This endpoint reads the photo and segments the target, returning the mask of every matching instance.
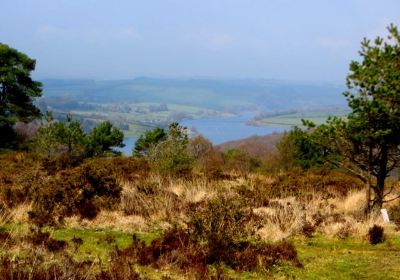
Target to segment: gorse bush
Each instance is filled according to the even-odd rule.
[[[200,135],[189,140],[188,146],[188,150],[189,154],[194,160],[194,169],[202,173],[207,177],[212,178],[216,178],[221,176],[224,163],[224,160],[221,152],[217,151],[209,140]]]
[[[27,201],[30,201],[32,196],[33,191],[32,186],[36,185],[36,182],[40,181],[44,173],[40,167],[40,161],[31,154],[23,152],[11,152],[6,154],[0,155],[0,202],[3,202],[7,207],[11,208]]]
[[[254,235],[259,226],[260,221],[257,216],[254,215],[252,209],[244,204],[244,200],[237,196],[231,196],[219,195],[219,196],[209,201],[199,203],[192,206],[189,211],[189,216],[188,229],[193,238],[200,242],[206,241],[211,246],[220,247],[222,251],[232,244],[244,240],[250,236]]]
[[[36,224],[40,226],[47,224],[56,224],[62,222],[64,218],[74,215],[78,215],[84,218],[92,219],[96,217],[101,208],[111,209],[116,206],[120,199],[121,188],[114,176],[110,175],[110,170],[103,168],[95,168],[89,164],[84,164],[78,167],[64,170],[48,178],[37,185],[34,193],[32,210],[29,214],[30,219]]]
[[[374,225],[374,226],[370,228],[368,232],[368,236],[370,243],[370,244],[375,245],[384,242],[385,239],[384,234],[384,229],[383,227],[378,225]]]
[[[255,171],[256,169],[260,167],[261,163],[258,159],[252,157],[247,153],[244,151],[237,149],[230,149],[226,151],[225,151],[223,155],[224,161],[224,168],[229,171],[234,171],[239,174],[243,176],[245,176],[251,172]]]
[[[132,245],[126,249],[117,251],[119,258],[128,259],[141,265],[151,265],[157,268],[172,264],[179,269],[192,274],[196,274],[198,278],[204,279],[210,275],[209,265],[217,266],[226,265],[237,271],[267,270],[272,266],[282,261],[289,261],[298,266],[302,266],[298,260],[296,250],[292,244],[285,242],[274,244],[267,244],[259,240],[254,240],[254,232],[258,226],[258,220],[252,213],[251,209],[244,207],[243,202],[234,197],[220,197],[208,202],[194,204],[189,207],[189,219],[185,228],[174,227],[164,232],[162,236],[156,239],[148,246],[134,236]]]

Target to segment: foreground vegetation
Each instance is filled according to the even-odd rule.
[[[220,175],[213,178],[195,172],[190,175],[169,177],[151,169],[143,160],[121,157],[84,161],[82,166],[90,165],[111,175],[121,188],[119,199],[109,200],[98,193],[88,202],[92,207],[84,207],[89,213],[69,211],[57,193],[43,201],[33,188],[48,176],[42,169],[44,162],[37,161],[28,153],[9,153],[1,156],[1,199],[2,203],[0,229],[2,251],[1,258],[3,279],[24,279],[29,275],[36,279],[56,275],[60,279],[71,277],[78,279],[211,279],[219,277],[226,279],[294,278],[305,279],[397,279],[400,272],[395,261],[400,249],[400,236],[396,227],[398,203],[394,202],[390,205],[389,212],[394,223],[385,224],[379,216],[364,217],[365,195],[362,184],[357,180],[338,172],[320,169],[305,172],[295,169],[283,173],[248,171],[242,176],[240,170],[225,167]],[[371,246],[368,232],[375,223],[384,227],[384,243]],[[42,204],[53,207],[51,212],[43,212]],[[65,188],[75,185],[71,176],[69,182],[64,184]],[[73,172],[82,172],[85,168],[72,167]],[[45,213],[46,223],[36,218]],[[23,165],[25,171],[23,176],[17,173]],[[68,200],[68,206],[74,201],[71,196]],[[48,199],[57,199],[50,205]]]

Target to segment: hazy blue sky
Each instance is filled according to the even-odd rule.
[[[113,79],[132,78],[138,76],[164,76],[173,77],[202,76],[271,78],[295,80],[310,80],[343,81],[351,59],[356,59],[360,41],[365,36],[372,38],[387,33],[385,28],[390,22],[400,24],[400,0],[192,0],[35,0],[0,0],[0,41],[20,50],[37,59],[36,78],[84,78]]]

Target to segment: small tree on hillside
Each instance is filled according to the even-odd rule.
[[[55,121],[50,118],[48,119],[46,124],[39,128],[33,140],[33,148],[41,154],[49,157],[63,154],[71,158],[76,157],[82,158],[87,157],[102,156],[108,153],[118,153],[112,149],[114,147],[124,147],[123,141],[124,135],[122,131],[115,127],[108,121],[100,123],[99,125],[95,127],[86,135],[83,130],[81,121],[73,120],[71,115],[69,113],[65,121]]]
[[[95,127],[87,134],[86,139],[86,152],[88,156],[100,156],[106,153],[118,153],[112,148],[116,147],[120,147],[121,148],[125,146],[123,143],[124,135],[122,131],[112,125],[109,121],[106,121],[101,123]]]
[[[166,138],[163,140],[158,142],[158,144],[152,146],[149,153],[149,158],[154,168],[161,172],[166,173],[175,174],[173,175],[182,174],[180,175],[189,173],[192,169],[193,165],[193,159],[190,155],[188,149],[189,138],[185,127],[180,126],[178,123],[174,122],[175,123],[170,124],[168,129]]]
[[[399,167],[400,159],[400,37],[398,29],[391,24],[388,28],[389,34],[387,41],[379,37],[373,42],[364,38],[360,53],[361,61],[352,61],[350,65],[350,72],[347,78],[348,91],[344,93],[347,98],[351,112],[346,119],[330,118],[326,124],[316,127],[314,132],[315,138],[319,145],[325,149],[329,161],[355,175],[367,184],[367,210],[378,209],[382,207],[383,203],[387,202],[386,198],[392,191],[385,188],[386,179],[393,170]]]
[[[65,121],[56,121],[49,119],[47,124],[39,128],[34,139],[34,149],[41,154],[48,156],[52,156],[65,153],[69,156],[78,156],[82,155],[85,149],[84,145],[85,143],[85,134],[82,128],[81,122],[72,119],[71,115],[68,114]]]
[[[314,143],[313,139],[313,135],[303,130],[298,127],[294,127],[291,131],[285,133],[281,140],[277,143],[277,147],[279,154],[279,160],[282,166],[287,169],[294,167],[308,168],[322,164],[322,150]]]
[[[150,130],[141,135],[137,141],[136,140],[135,146],[133,150],[133,155],[138,157],[143,156],[147,156],[149,153],[150,149],[156,145],[160,142],[165,140],[167,137],[167,135],[163,128],[156,128],[152,130]]]

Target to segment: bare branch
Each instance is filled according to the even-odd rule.
[[[392,186],[390,190],[389,189],[389,193],[388,191],[387,193],[383,195],[383,198],[387,196],[388,195],[393,191],[394,187]]]
[[[383,203],[391,202],[392,201],[396,200],[400,198],[400,195],[392,199],[386,200],[383,201]]]

